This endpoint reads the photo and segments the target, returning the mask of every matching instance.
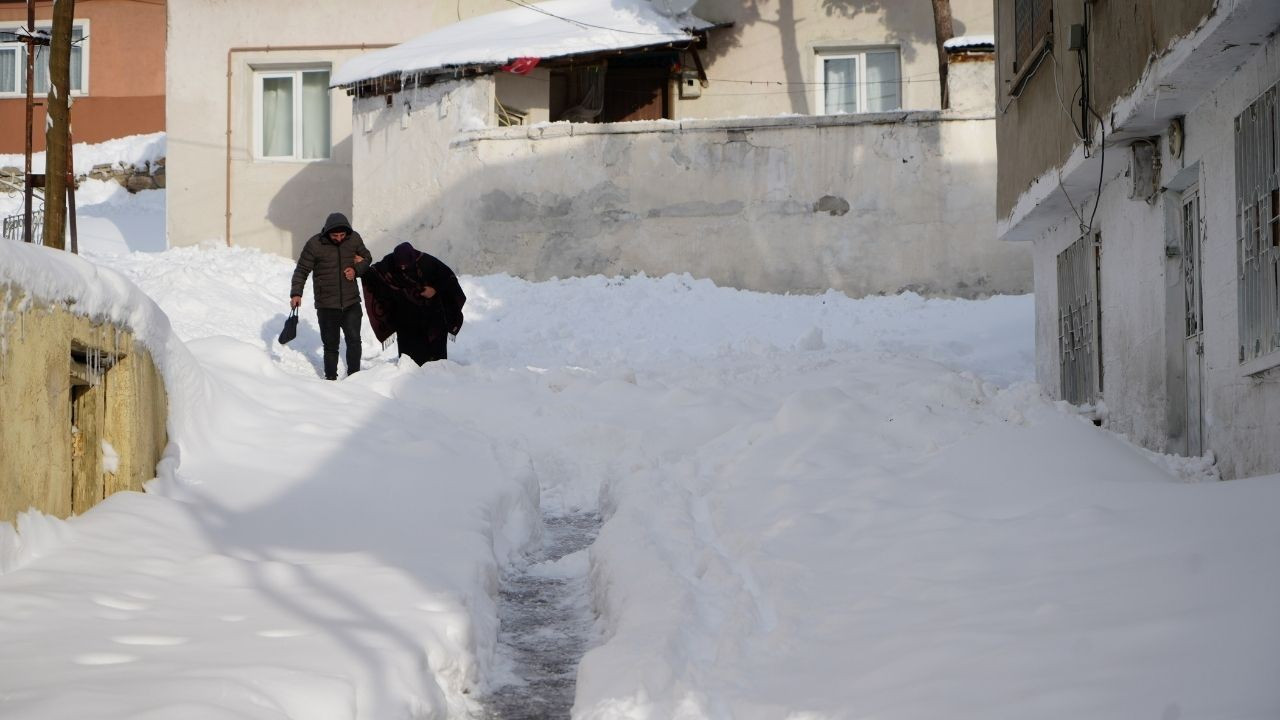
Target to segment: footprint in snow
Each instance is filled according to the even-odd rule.
[[[142,601],[101,595],[92,597],[93,602],[103,607],[117,610],[134,611],[140,611],[148,609],[149,605]]]
[[[115,653],[88,653],[77,656],[73,658],[73,662],[79,665],[90,666],[100,666],[124,664],[136,661],[138,657],[131,655]]]
[[[121,636],[113,637],[112,641],[118,644],[132,646],[150,646],[157,647],[182,645],[188,642],[189,638],[178,636],[165,636],[157,635],[153,636],[141,635],[135,636]]]
[[[274,630],[264,630],[257,633],[260,637],[269,638],[286,638],[301,637],[309,634],[308,631],[296,629],[278,629]]]

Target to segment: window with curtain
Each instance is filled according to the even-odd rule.
[[[901,82],[899,53],[897,49],[875,49],[860,51],[818,52],[819,98],[818,107],[826,114],[893,111],[901,108]]]
[[[0,93],[18,93],[19,84],[17,74],[20,52],[17,48],[7,47],[0,47]]]
[[[283,160],[320,160],[329,158],[331,149],[331,119],[329,89],[330,72],[326,69],[266,70],[255,73],[255,156],[262,159]]]
[[[21,29],[23,25],[0,26],[6,40],[0,43],[0,94],[26,94],[26,44],[11,39],[11,34]],[[85,25],[78,23],[73,26],[70,65],[71,87],[72,93],[83,94],[87,91],[87,69],[88,39]],[[49,93],[49,47],[37,47],[35,61],[35,81],[33,92],[39,96]],[[50,26],[37,26],[37,30],[52,31]]]

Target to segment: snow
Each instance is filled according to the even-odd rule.
[[[121,166],[132,165],[140,167],[164,159],[166,151],[166,133],[161,132],[149,134],[128,136],[96,144],[74,143],[73,148],[75,173],[82,175],[88,173],[95,167],[103,165]],[[21,169],[24,165],[23,154],[0,154],[0,167],[12,167]],[[45,170],[45,152],[33,153],[33,172],[42,174]]]
[[[994,48],[995,44],[995,39],[994,35],[969,35],[954,37],[944,42],[944,48],[948,50],[960,50],[974,48]]]
[[[393,74],[401,74],[471,65],[501,65],[520,57],[552,58],[578,54],[658,45],[694,39],[689,30],[708,28],[711,24],[687,13],[671,14],[681,8],[660,0],[660,8],[647,0],[550,0],[466,19],[393,47],[367,53],[345,63],[334,74],[330,82],[336,87]]]
[[[86,514],[64,521],[29,511],[0,529],[0,713],[2,718],[480,718],[478,700],[512,671],[497,643],[498,578],[538,557],[542,514],[600,513],[604,524],[590,549],[532,569],[533,576],[587,583],[596,626],[579,674],[573,716],[579,720],[920,718],[1274,718],[1280,714],[1279,476],[1215,483],[1208,464],[1149,454],[1042,396],[1032,381],[1032,297],[970,301],[899,297],[777,296],[726,289],[687,276],[565,279],[536,284],[501,275],[465,278],[467,320],[448,362],[403,366],[366,331],[364,370],[333,384],[319,379],[320,345],[308,286],[297,339],[285,347],[274,342],[286,313],[291,261],[244,248],[163,248],[163,240],[123,228],[162,210],[163,190],[93,204],[120,237],[85,241],[85,258],[0,241],[0,284],[19,280],[45,299],[75,298],[77,311],[129,323],[155,355],[171,395],[170,447],[146,493],[117,493]]]

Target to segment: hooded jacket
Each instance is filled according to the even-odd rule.
[[[354,268],[356,276],[362,276],[370,265],[370,254],[359,233],[353,231],[345,215],[341,213],[333,213],[328,216],[321,232],[311,237],[303,247],[292,278],[291,296],[301,296],[308,275],[312,275],[315,305],[316,309],[343,309],[361,302],[361,294],[355,280],[346,280],[343,271],[348,267]],[[345,230],[349,235],[340,243],[335,243],[328,234],[335,230]],[[359,263],[354,260],[357,254],[363,258]]]

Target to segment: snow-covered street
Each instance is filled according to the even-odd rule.
[[[121,493],[67,522],[30,512],[0,535],[0,718],[364,719],[485,717],[493,694],[528,682],[499,625],[502,578],[526,574],[559,581],[589,620],[571,713],[576,720],[1101,719],[1268,719],[1280,716],[1280,477],[1218,482],[1207,462],[1151,455],[1042,396],[1033,381],[1031,296],[965,301],[914,297],[776,296],[722,288],[686,276],[573,279],[533,283],[505,276],[464,277],[466,323],[447,360],[420,368],[379,345],[365,325],[363,372],[332,384],[320,378],[321,344],[308,286],[296,341],[275,343],[286,313],[292,261],[249,249],[163,248],[162,190],[127,196],[102,187],[82,211],[103,225],[82,224],[85,259],[0,242],[0,285],[20,277],[102,316],[131,321],[157,358],[170,390],[170,451],[146,494]],[[591,548],[543,563],[543,518],[597,514],[603,522]],[[126,306],[134,286],[164,313],[149,315]]]

